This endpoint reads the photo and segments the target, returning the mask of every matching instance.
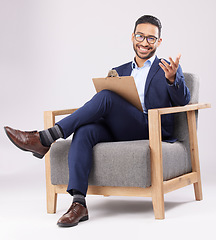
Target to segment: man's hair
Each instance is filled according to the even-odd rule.
[[[137,25],[144,23],[148,23],[153,25],[157,27],[158,27],[159,37],[160,39],[161,34],[161,30],[162,26],[160,20],[157,18],[153,16],[149,15],[145,15],[141,17],[136,21],[135,25],[134,32],[135,33]]]

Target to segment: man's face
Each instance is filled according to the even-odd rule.
[[[135,35],[133,32],[132,37],[133,47],[137,57],[144,60],[146,59],[146,60],[153,56],[156,51],[157,47],[161,44],[162,39],[160,38],[159,37],[158,27],[148,23],[144,23],[142,24],[138,24],[136,28]],[[136,34],[140,34],[140,36],[143,36],[154,37],[158,39],[154,42],[156,43],[148,43],[147,39],[145,37],[144,41],[140,42],[136,40],[135,36]]]

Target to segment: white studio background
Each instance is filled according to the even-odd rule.
[[[216,48],[215,43],[216,35],[215,26],[216,22],[215,15],[216,4],[215,0],[198,1],[194,0],[183,0],[179,1],[169,0],[156,0],[152,1],[142,0],[127,1],[123,0],[84,0],[80,1],[70,0],[0,0],[0,136],[0,177],[1,197],[11,189],[19,191],[23,186],[34,184],[35,187],[39,187],[38,182],[45,188],[44,163],[38,161],[29,154],[25,154],[14,147],[8,140],[3,129],[5,125],[24,130],[43,129],[43,111],[50,110],[73,108],[79,107],[92,97],[95,93],[91,78],[106,76],[109,69],[132,60],[134,56],[131,40],[131,36],[135,21],[144,14],[151,14],[158,17],[161,21],[163,26],[162,31],[163,42],[157,52],[158,57],[168,58],[169,56],[176,57],[178,53],[182,53],[181,64],[184,72],[190,72],[198,74],[200,78],[200,102],[210,102],[213,108],[200,111],[199,129],[198,130],[202,176],[203,182],[215,188],[215,182],[216,178],[214,172],[216,165],[214,158],[215,132],[215,122],[216,118],[215,109],[216,98],[215,89],[215,64]]]

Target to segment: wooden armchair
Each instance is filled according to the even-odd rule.
[[[133,196],[152,197],[153,208],[156,219],[165,219],[164,202],[164,194],[194,183],[195,196],[196,200],[202,200],[202,192],[200,172],[198,147],[196,127],[197,111],[201,109],[210,108],[210,104],[193,103],[198,101],[198,79],[194,74],[184,73],[185,77],[186,83],[190,90],[191,94],[191,103],[186,106],[155,109],[149,110],[148,114],[149,122],[149,140],[133,141],[134,144],[129,151],[132,151],[133,146],[138,146],[141,152],[146,151],[140,155],[140,167],[145,162],[147,170],[150,174],[141,174],[143,185],[129,184],[126,180],[120,181],[118,177],[114,175],[113,182],[105,182],[100,176],[95,177],[100,170],[101,162],[98,165],[97,162],[101,160],[100,152],[108,148],[111,149],[119,143],[120,148],[129,146],[127,142],[117,143],[100,143],[95,146],[95,153],[93,157],[93,165],[89,180],[89,186],[87,194],[92,194],[108,196]],[[66,155],[70,146],[63,141],[54,143],[52,149],[45,155],[46,173],[47,205],[47,213],[56,213],[57,193],[66,193],[68,175]],[[179,140],[175,143],[164,143],[161,139],[161,114],[175,114],[175,134]],[[45,129],[54,126],[55,122],[55,117],[61,115],[71,114],[78,109],[67,109],[69,110],[49,111],[44,112],[44,117]],[[178,162],[173,155],[169,157],[169,148],[176,148],[178,153],[182,151],[182,155],[185,159],[181,158]],[[179,165],[179,161],[182,166],[186,164],[180,171],[170,170],[170,164]],[[55,178],[56,168],[61,169],[63,177],[60,180]],[[66,154],[63,160],[59,156],[57,152],[61,147]],[[130,174],[133,178],[137,178],[140,174],[135,171],[130,170]],[[56,157],[57,154],[57,159],[61,164],[56,166],[52,159]],[[109,170],[106,170],[107,178],[109,177]],[[108,154],[107,158],[113,157]],[[121,154],[118,150],[116,154]],[[128,174],[124,174],[126,179]],[[149,163],[150,169],[147,168]],[[109,153],[109,149],[105,152]]]

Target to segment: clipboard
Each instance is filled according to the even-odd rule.
[[[132,76],[125,76],[121,77],[115,77],[97,78],[93,78],[92,80],[94,84],[96,91],[99,92],[106,89],[114,92],[119,95],[126,100],[136,107],[139,110],[143,112],[143,109],[140,100],[139,96],[134,79]]]

